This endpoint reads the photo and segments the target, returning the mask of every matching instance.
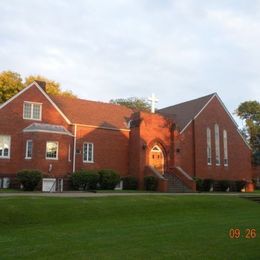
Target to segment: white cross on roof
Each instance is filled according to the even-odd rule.
[[[152,102],[151,103],[151,112],[154,113],[155,111],[155,104],[159,101],[154,94],[153,92],[152,95],[152,96],[148,98],[148,101]]]

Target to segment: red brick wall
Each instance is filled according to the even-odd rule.
[[[68,175],[72,170],[72,159],[69,163],[68,156],[69,158],[69,144],[71,147],[71,160],[72,158],[72,152],[73,146],[72,137],[68,136],[56,134],[36,133],[25,133],[23,139],[23,146],[25,151],[26,140],[30,139],[33,140],[33,155],[31,160],[25,159],[22,160],[23,164],[22,164],[24,169],[38,169],[50,176],[57,177]],[[46,141],[51,141],[58,142],[58,160],[46,159]],[[52,171],[48,172],[50,164],[52,165]],[[23,159],[25,154],[23,153]]]
[[[129,143],[129,174],[138,178],[141,170],[141,160],[140,160],[142,156],[141,156],[144,151],[143,150],[144,141],[140,139],[140,130],[139,126],[135,126],[137,127],[131,127]],[[139,117],[135,119],[139,121]]]
[[[194,176],[194,153],[193,134],[193,124],[190,124],[180,136],[179,135],[178,141],[179,145],[176,145],[176,149],[180,148],[179,149],[179,153],[176,154],[176,158],[175,163],[176,166],[180,166],[185,172],[191,176]]]
[[[198,117],[194,120],[195,134],[195,145],[196,167],[195,172],[196,176],[201,178],[224,179],[234,180],[237,179],[246,179],[250,180],[252,178],[251,161],[251,151],[245,143],[238,132],[234,124],[221,104],[215,96],[213,99]],[[219,126],[220,140],[220,151],[221,165],[216,167],[215,154],[215,141],[214,126],[216,122]],[[212,163],[211,167],[207,165],[207,145],[206,130],[208,126],[211,130]],[[228,140],[228,165],[227,167],[223,165],[224,156],[223,139],[223,132],[224,128],[227,132]]]
[[[80,151],[80,154],[76,154],[76,169],[113,169],[117,171],[121,176],[128,175],[128,161],[129,139],[129,131],[122,131],[93,128],[85,126],[77,126],[77,144],[76,149]],[[94,143],[94,163],[83,163],[83,143],[85,142]]]
[[[72,141],[72,138],[67,136],[53,135],[46,133],[35,133],[33,134],[23,133],[23,129],[35,122],[41,123],[58,124],[69,128],[67,124],[63,118],[35,85],[30,88],[0,110],[0,134],[11,135],[11,159],[0,159],[0,175],[4,176],[9,175],[13,175],[18,171],[25,168],[37,168],[46,171],[50,162],[43,159],[45,152],[46,141],[51,139],[52,140],[60,141],[61,145],[60,150],[60,154],[62,161],[68,151],[68,143]],[[42,103],[42,121],[24,120],[23,117],[23,105],[24,101],[38,102]],[[58,163],[52,160],[53,166],[53,172],[58,175],[67,173],[71,167],[67,162],[67,154],[63,164],[58,167]],[[33,140],[33,159],[29,161],[24,159],[25,157],[25,144],[27,137]],[[64,142],[60,140],[64,138]]]
[[[133,126],[130,131],[120,131],[81,126],[77,126],[77,144],[76,149],[81,152],[76,155],[76,170],[83,169],[100,169],[109,168],[118,171],[122,177],[129,174],[138,176],[142,187],[145,167],[148,163],[150,149],[156,144],[160,145],[165,155],[165,172],[176,166],[180,166],[191,176],[195,175],[201,178],[224,179],[252,179],[251,158],[251,152],[238,133],[236,128],[216,97],[215,97],[207,107],[180,136],[177,131],[173,131],[173,123],[160,115],[141,112],[133,115],[133,120],[138,123]],[[0,134],[11,135],[11,159],[0,159],[0,176],[14,175],[19,170],[26,168],[35,168],[47,173],[51,163],[52,165],[51,175],[59,177],[72,172],[73,152],[73,137],[62,135],[43,133],[25,133],[21,131],[35,121],[23,119],[23,101],[42,102],[42,123],[62,125],[72,132],[72,128],[37,88],[33,86],[0,110]],[[59,160],[45,160],[46,141],[59,141]],[[219,123],[220,134],[221,165],[216,167],[215,162],[214,123]],[[83,163],[83,142],[94,142],[94,163]],[[211,127],[213,165],[208,167],[206,149],[207,144],[206,133],[207,127]],[[228,147],[229,163],[228,167],[223,167],[223,129],[227,129],[228,137]],[[27,139],[33,139],[33,160],[25,160],[25,145]],[[68,149],[71,144],[71,162],[68,162]]]
[[[159,144],[162,149],[164,153],[165,159],[165,171],[168,167],[172,166],[174,154],[173,148],[173,144],[171,142],[173,132],[172,131],[172,123],[167,120],[163,117],[157,114],[145,113],[146,112],[141,112],[133,116],[136,126],[131,128],[130,139],[130,172],[131,174],[139,177],[139,183],[141,188],[143,185],[143,179],[145,170],[145,166],[148,165],[149,153],[152,148],[155,144]]]
[[[34,122],[60,125],[64,126],[73,133],[73,128],[67,124],[63,117],[59,113],[39,90],[36,86],[33,86],[19,96],[0,110],[0,134],[4,134],[11,135],[11,159],[0,159],[0,174],[3,176],[15,175],[17,171],[26,168],[35,169],[39,169],[45,173],[48,173],[49,165],[52,164],[52,170],[50,174],[54,176],[63,176],[72,172],[73,154],[73,137],[63,135],[44,133],[23,133],[22,130]],[[118,131],[85,127],[86,126],[78,126],[77,133],[77,149],[81,151],[81,154],[76,154],[76,170],[83,168],[86,169],[97,169],[108,168],[116,170],[122,175],[128,175],[128,169],[129,135],[129,131]],[[42,103],[42,121],[23,120],[23,105],[24,101],[29,101]],[[45,156],[46,150],[46,141],[59,141],[59,160],[46,160]],[[94,142],[94,163],[83,163],[82,152],[83,142]],[[33,139],[33,157],[30,161],[25,159],[26,140]],[[71,162],[68,162],[68,157],[69,143],[71,147]]]

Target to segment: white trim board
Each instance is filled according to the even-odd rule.
[[[216,95],[216,96],[218,100],[228,115],[231,119],[236,128],[237,131],[243,140],[250,150],[252,150],[252,149],[248,143],[245,139],[244,137],[239,130],[238,125],[231,114],[228,110],[223,102],[217,94]]]
[[[192,122],[194,120],[199,116],[208,105],[213,99],[215,97],[216,97],[224,109],[233,123],[237,131],[249,149],[252,150],[252,149],[245,139],[241,133],[238,128],[238,124],[235,121],[233,117],[226,107],[222,100],[220,98],[217,93],[214,93],[214,94],[210,99],[203,107],[195,116],[192,120],[189,121],[185,127],[181,130],[180,134],[182,134]]]
[[[35,132],[48,133],[53,134],[51,133],[55,134],[59,134],[64,135],[73,136],[73,134],[69,132],[61,132],[57,131],[43,130],[38,129],[32,130],[29,129],[29,130],[24,129],[23,132],[29,133],[31,132]]]
[[[33,83],[32,83],[28,86],[23,89],[19,92],[4,103],[0,106],[0,109],[4,108],[7,105],[23,93],[25,92],[33,86],[36,86],[45,97],[54,107],[60,114],[68,124],[71,124],[70,120],[64,115],[64,114],[52,100],[44,90],[40,87],[38,83],[34,81]]]
[[[203,107],[195,116],[192,120],[191,119],[185,127],[184,127],[180,133],[181,134],[185,131],[187,127],[191,124],[193,120],[197,118],[208,105],[217,94],[218,93],[214,93],[214,94],[210,99]]]
[[[77,124],[75,125],[82,127],[95,128],[108,130],[119,131],[124,131],[128,132],[131,130],[129,129],[120,128],[106,127],[93,125],[81,124],[76,123],[72,125],[74,125]]]

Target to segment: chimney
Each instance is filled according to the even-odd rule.
[[[36,80],[35,81],[46,93],[46,82],[42,81]]]

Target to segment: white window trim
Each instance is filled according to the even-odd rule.
[[[58,160],[59,154],[59,142],[57,141],[46,141],[46,144],[45,157],[46,160]],[[57,144],[57,149],[56,158],[51,158],[47,157],[47,144],[48,142],[52,142]]]
[[[227,130],[224,129],[223,132],[223,148],[224,152],[223,154],[224,158],[223,162],[224,160],[224,166],[227,167],[229,163],[228,158],[228,141]]]
[[[162,152],[161,148],[157,145],[153,146],[154,147],[150,150],[153,152],[155,152],[162,153]]]
[[[32,159],[32,155],[31,157],[26,156],[28,155],[28,142],[32,141],[30,142],[32,142],[32,146],[33,146],[33,144],[32,140],[26,140],[26,148],[25,159],[29,160]],[[33,149],[34,148],[32,148],[32,149]]]
[[[83,145],[83,150],[82,154],[83,158],[83,163],[94,163],[94,143],[88,142],[84,142]],[[91,161],[89,160],[84,160],[84,145],[86,144],[91,144],[92,146],[92,160]]]
[[[207,165],[210,165],[208,166],[212,165],[212,149],[211,134],[211,130],[209,127],[206,129],[206,133],[207,149]],[[210,152],[208,155],[208,148],[210,148]],[[209,161],[210,158],[210,163]]]
[[[23,119],[25,120],[29,120],[42,121],[42,103],[37,102],[25,101],[24,100],[23,107]],[[29,104],[33,105],[31,107],[31,117],[29,118],[25,118],[24,115],[24,106],[25,104]],[[33,109],[34,105],[33,107],[34,104],[39,105],[40,105],[40,118],[38,119],[34,119],[33,116]]]
[[[8,135],[3,134],[2,136],[8,136],[10,139],[9,145],[8,156],[3,156],[5,155],[0,156],[0,159],[10,159],[11,157],[11,137],[12,136]]]

